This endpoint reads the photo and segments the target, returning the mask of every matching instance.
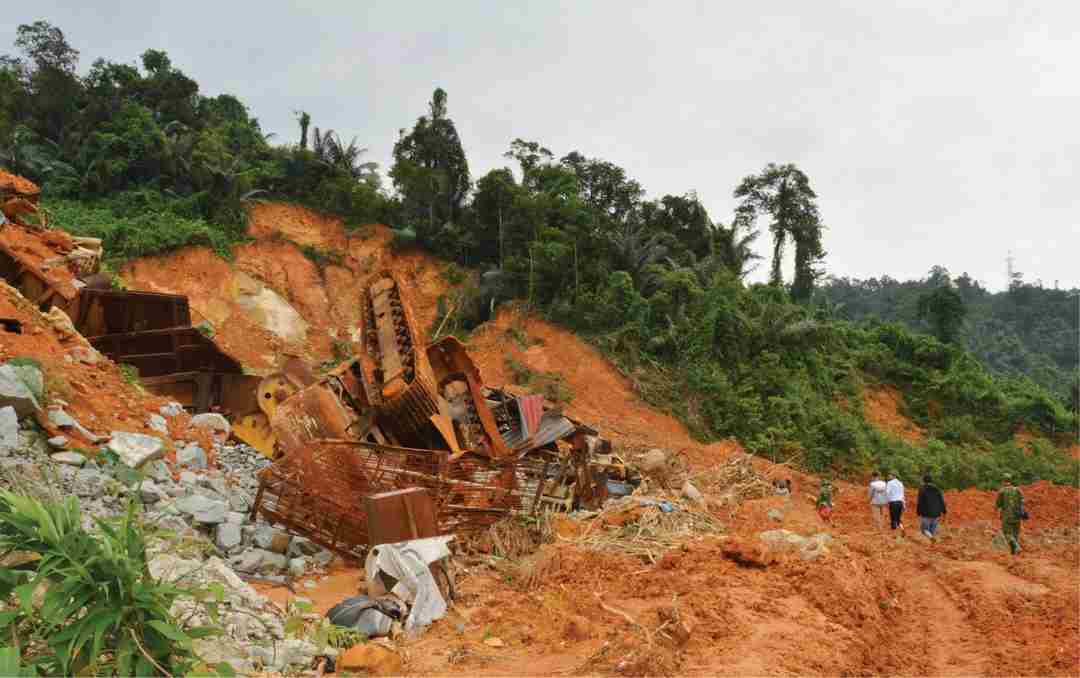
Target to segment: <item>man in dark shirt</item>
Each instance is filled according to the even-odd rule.
[[[926,474],[923,478],[923,484],[919,490],[917,502],[917,514],[920,518],[922,534],[932,541],[936,536],[939,520],[947,514],[946,505],[942,491],[932,483],[931,475]]]

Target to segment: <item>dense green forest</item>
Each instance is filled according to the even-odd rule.
[[[966,274],[953,278],[944,266],[935,266],[923,280],[900,282],[887,276],[865,280],[830,278],[818,293],[835,307],[838,316],[857,321],[878,320],[900,322],[916,330],[936,332],[932,318],[920,309],[919,302],[941,288],[948,288],[955,292],[963,306],[963,321],[957,328],[957,340],[995,373],[1026,375],[1062,397],[1070,397],[1070,392],[1076,388],[1080,357],[1080,290],[1045,289],[1041,283],[1024,283],[1022,274],[1016,273],[1007,292],[991,293]]]
[[[693,192],[652,198],[621,166],[571,150],[557,154],[536,141],[508,139],[507,166],[473,177],[443,89],[435,89],[427,112],[400,133],[386,184],[359,146],[313,124],[310,114],[298,111],[296,140],[273,144],[243,103],[231,95],[207,96],[159,50],[144,52],[140,67],[97,60],[80,74],[77,54],[58,28],[42,22],[19,27],[15,55],[0,60],[0,163],[43,184],[48,208],[63,229],[103,237],[110,256],[122,260],[197,243],[226,255],[244,237],[245,201],[273,198],[295,200],[344,217],[350,226],[379,221],[395,226],[397,246],[421,246],[470,271],[445,320],[449,330],[465,336],[500,303],[514,301],[577,331],[609,355],[651,403],[677,414],[704,440],[734,435],[751,450],[780,460],[796,456],[811,469],[853,475],[883,464],[910,478],[929,468],[948,486],[990,485],[1007,469],[1029,481],[1039,478],[1076,483],[1078,466],[1057,449],[1077,426],[1077,394],[1068,390],[1077,316],[1044,292],[1020,284],[1003,300],[936,279],[892,296],[876,292],[892,285],[837,280],[823,287],[825,229],[809,177],[793,165],[769,164],[731,188],[739,206],[727,224],[711,217]],[[912,445],[878,432],[862,417],[862,390],[880,383],[896,384],[905,395],[910,415],[929,432],[926,444]],[[744,279],[761,258],[751,249],[762,227],[773,235],[769,284],[747,285]],[[1012,440],[1018,427],[1043,434],[1025,454]],[[787,247],[794,248],[794,274],[785,281],[781,265]],[[1030,293],[1041,301],[1026,305],[1020,300]],[[885,322],[857,322],[874,314]]]

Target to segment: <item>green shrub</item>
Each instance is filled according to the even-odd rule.
[[[168,613],[174,600],[192,591],[156,581],[149,573],[145,538],[132,500],[122,518],[108,521],[95,518],[95,530],[84,530],[78,501],[71,497],[53,503],[7,491],[0,492],[0,552],[19,551],[40,555],[33,570],[0,569],[0,601],[15,597],[0,613],[0,637],[11,640],[19,654],[23,669],[46,675],[184,675],[199,664],[191,641],[219,633],[211,628],[180,629]],[[11,651],[0,653],[0,663],[14,664]],[[231,668],[222,664],[217,670],[231,675]]]

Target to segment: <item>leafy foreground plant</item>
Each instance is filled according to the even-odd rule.
[[[149,572],[145,536],[138,522],[135,502],[130,502],[124,516],[110,521],[95,518],[96,530],[83,530],[78,500],[46,501],[4,490],[0,495],[0,556],[16,551],[39,555],[35,570],[0,569],[0,638],[11,639],[12,646],[0,648],[0,665],[6,675],[183,675],[194,671],[232,676],[230,665],[205,666],[199,662],[192,645],[193,640],[220,632],[208,626],[181,631],[168,614],[172,603],[183,594],[199,597],[199,593],[156,581]]]

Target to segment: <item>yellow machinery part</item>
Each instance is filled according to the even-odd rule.
[[[315,380],[302,361],[294,359],[289,361],[282,372],[271,374],[260,381],[256,389],[255,398],[260,411],[246,413],[233,421],[233,430],[236,436],[268,458],[274,458],[277,436],[271,424],[272,419],[280,404]]]

